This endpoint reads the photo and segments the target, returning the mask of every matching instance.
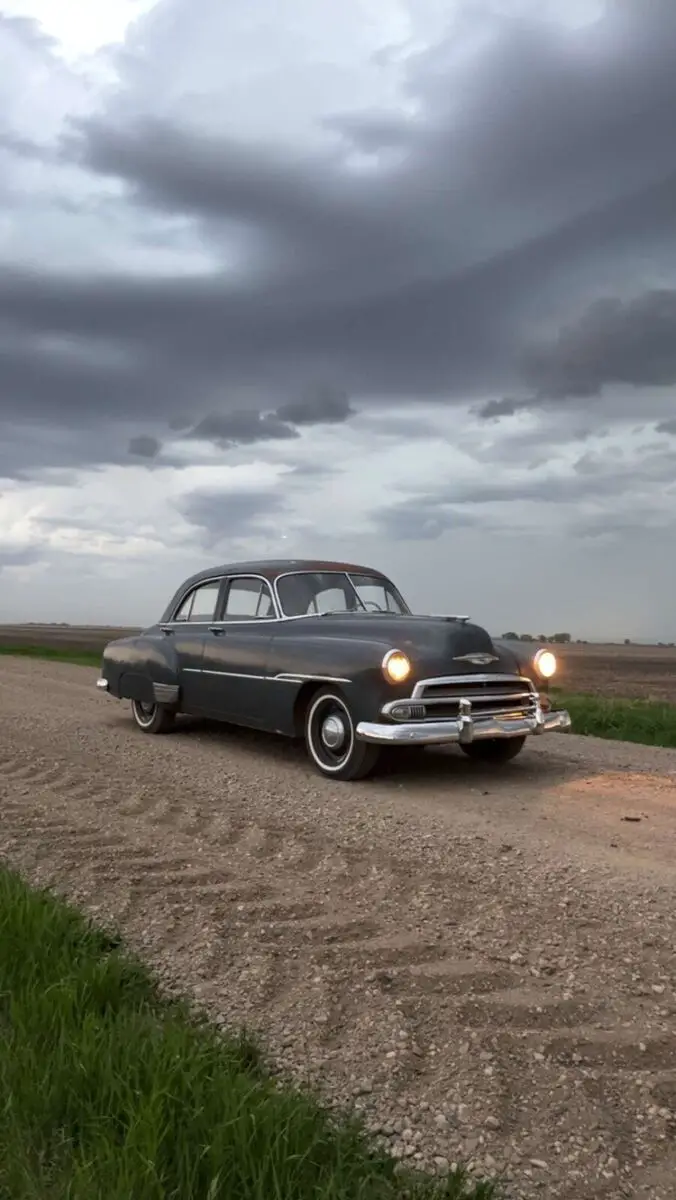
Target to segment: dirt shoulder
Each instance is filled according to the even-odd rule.
[[[542,738],[502,772],[479,770],[458,754],[431,754],[401,762],[372,783],[338,786],[313,775],[300,750],[276,739],[188,723],[169,738],[147,738],[133,728],[126,708],[96,694],[89,670],[6,658],[0,664],[0,853],[36,882],[53,884],[100,916],[114,918],[170,984],[188,987],[222,1022],[245,1022],[262,1032],[281,1065],[339,1100],[354,1099],[398,1154],[431,1165],[467,1156],[490,1170],[511,1166],[514,1197],[629,1197],[671,1200],[676,1194],[676,986],[675,937],[676,752],[568,737]]]

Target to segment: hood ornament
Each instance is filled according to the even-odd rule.
[[[479,666],[486,666],[491,663],[499,661],[498,656],[490,653],[470,653],[453,657],[453,661],[466,662]]]

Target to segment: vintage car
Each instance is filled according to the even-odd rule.
[[[395,585],[378,570],[345,563],[291,560],[243,563],[206,569],[183,582],[158,623],[138,635],[112,641],[105,647],[98,687],[111,696],[130,700],[134,721],[144,733],[167,733],[180,712],[304,739],[310,760],[321,774],[336,780],[355,780],[373,772],[383,747],[458,745],[471,759],[502,764],[518,755],[528,735],[570,728],[569,713],[554,710],[545,691],[557,665],[552,651],[498,642],[466,616],[412,614]]]

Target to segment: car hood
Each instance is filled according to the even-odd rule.
[[[518,670],[517,660],[508,647],[495,645],[489,633],[479,625],[452,617],[369,613],[340,613],[311,619],[323,635],[373,640],[383,644],[385,648],[396,648],[405,652],[424,669],[437,673],[454,674],[503,671],[514,673]],[[495,660],[484,663],[467,661],[467,655],[492,655]]]

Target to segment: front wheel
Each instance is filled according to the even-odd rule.
[[[174,711],[159,704],[132,700],[131,704],[133,717],[137,726],[145,733],[154,734],[161,734],[169,732],[173,728],[175,717]]]
[[[525,736],[520,737],[500,738],[489,738],[467,743],[460,743],[462,751],[471,759],[478,762],[498,765],[506,763],[515,758],[524,747],[526,740]]]
[[[307,710],[305,720],[305,741],[308,754],[316,769],[325,777],[345,781],[352,781],[364,778],[374,770],[380,754],[379,747],[360,741],[356,738],[354,724],[347,703],[340,694],[326,687],[313,696]]]

